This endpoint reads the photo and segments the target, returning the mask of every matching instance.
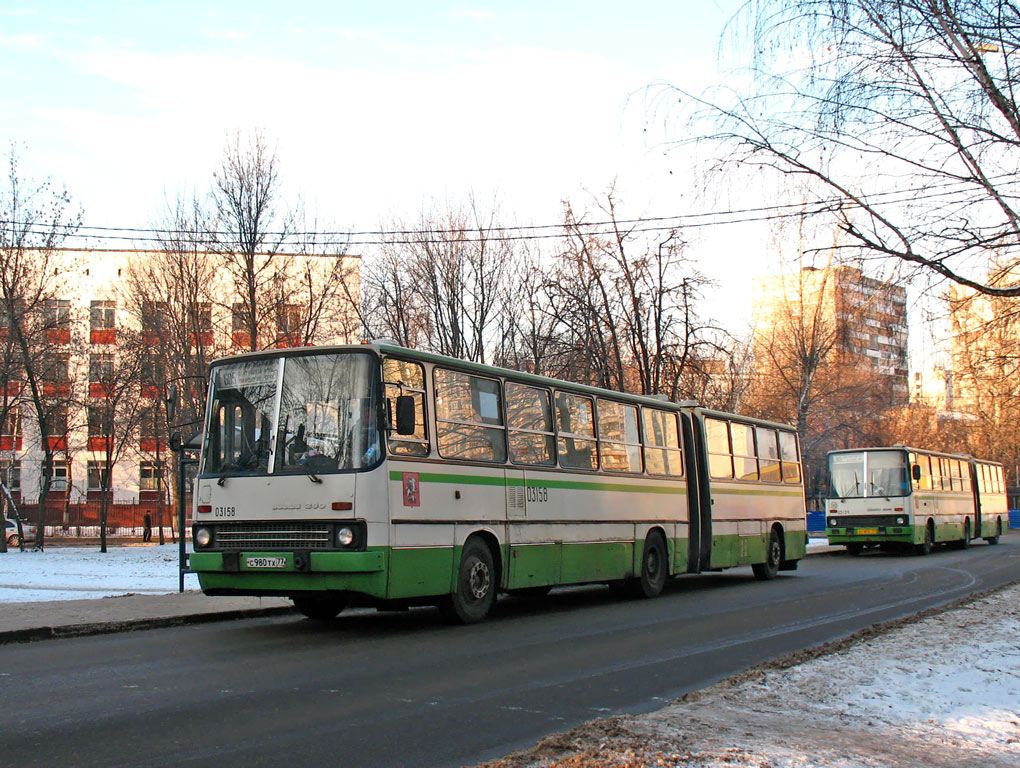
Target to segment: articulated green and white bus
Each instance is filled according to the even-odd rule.
[[[309,618],[331,619],[350,603],[396,608],[419,604],[438,604],[451,620],[467,623],[486,618],[498,592],[541,595],[555,585],[594,583],[627,584],[637,595],[656,596],[671,576],[748,565],[761,580],[795,568],[806,547],[805,499],[797,436],[791,427],[648,397],[634,396],[421,352],[384,343],[250,353],[212,363],[204,440],[196,484],[191,568],[207,595],[286,595]]]
[[[1008,512],[1004,472],[1000,464],[963,455],[942,453],[901,446],[890,447],[833,451],[828,454],[830,489],[826,507],[827,538],[831,545],[845,545],[851,554],[858,554],[867,546],[877,545],[884,549],[910,547],[923,554],[928,554],[936,543],[944,542],[960,548],[968,547],[972,538],[982,538],[994,545],[1008,529]]]

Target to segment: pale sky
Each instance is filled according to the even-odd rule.
[[[151,226],[179,194],[206,193],[229,135],[260,129],[277,148],[286,198],[302,197],[307,210],[340,230],[375,230],[398,218],[413,222],[422,210],[464,203],[472,193],[485,204],[497,199],[503,221],[550,225],[560,222],[564,198],[586,204],[585,190],[603,192],[615,178],[625,217],[667,216],[704,210],[682,155],[663,149],[662,116],[652,116],[643,88],[663,80],[693,92],[719,80],[716,50],[723,27],[740,0],[617,2],[526,1],[402,2],[61,2],[5,0],[0,5],[0,134],[5,150],[16,142],[25,174],[36,180],[49,177],[84,207],[86,225],[128,228]],[[736,232],[699,233],[690,254],[721,284],[710,315],[749,304],[751,273],[769,248],[765,242],[724,253],[718,242],[734,242]]]

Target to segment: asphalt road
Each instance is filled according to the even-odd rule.
[[[282,766],[463,766],[503,755],[586,720],[614,713],[646,711],[761,661],[851,633],[867,626],[1020,579],[1020,536],[1013,534],[996,547],[978,543],[966,551],[938,551],[927,557],[876,554],[816,556],[772,582],[754,581],[749,568],[680,579],[662,597],[647,602],[621,599],[598,587],[558,590],[542,601],[502,600],[490,622],[470,627],[446,627],[432,608],[394,615],[358,610],[322,626],[296,615],[14,645],[3,647],[0,732],[0,764],[14,766]]]

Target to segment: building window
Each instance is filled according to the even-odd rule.
[[[87,491],[101,491],[109,488],[109,471],[104,461],[87,461]]]
[[[108,382],[113,379],[114,369],[114,355],[107,353],[90,355],[89,368],[89,382]]]
[[[90,328],[93,330],[107,330],[115,328],[116,301],[92,301],[90,307]]]
[[[164,336],[167,329],[167,320],[168,306],[166,302],[158,302],[146,301],[142,303],[141,314],[141,328],[143,340],[146,344],[157,344]]]
[[[46,329],[61,329],[69,327],[70,323],[70,300],[47,300],[43,302],[42,313],[44,325]]]
[[[163,486],[163,462],[147,461],[141,461],[139,467],[139,489],[143,491],[152,491],[161,490]]]
[[[112,416],[111,409],[104,404],[90,404],[87,409],[88,433],[89,437],[103,437],[111,435],[113,431],[112,426]]]
[[[65,437],[68,430],[68,409],[65,403],[58,404],[50,404],[46,411],[44,418],[44,432],[46,437]]]
[[[277,314],[277,347],[284,347],[300,346],[302,340],[303,318],[303,306],[288,304],[280,307]]]
[[[21,487],[21,460],[4,459],[0,461],[0,480],[8,489],[12,495],[16,495],[20,493]]]
[[[193,347],[210,346],[213,342],[212,307],[211,303],[205,302],[198,302],[190,305],[191,321],[192,325],[189,331],[189,341]]]
[[[50,483],[49,492],[65,492],[68,487],[69,474],[66,460],[52,460],[51,465]],[[45,477],[45,467],[43,464],[41,477]]]
[[[67,383],[70,379],[69,372],[70,355],[66,352],[51,352],[43,362],[42,371],[42,377],[45,382],[55,384]]]
[[[231,308],[231,338],[234,345],[239,347],[248,346],[251,340],[249,325],[249,315],[246,305],[242,303],[234,303]]]

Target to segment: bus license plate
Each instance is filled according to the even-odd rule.
[[[266,568],[287,568],[287,557],[277,557],[251,556],[246,558],[246,567],[259,569]]]
[[[859,528],[854,532],[858,535],[878,535],[878,528]]]

